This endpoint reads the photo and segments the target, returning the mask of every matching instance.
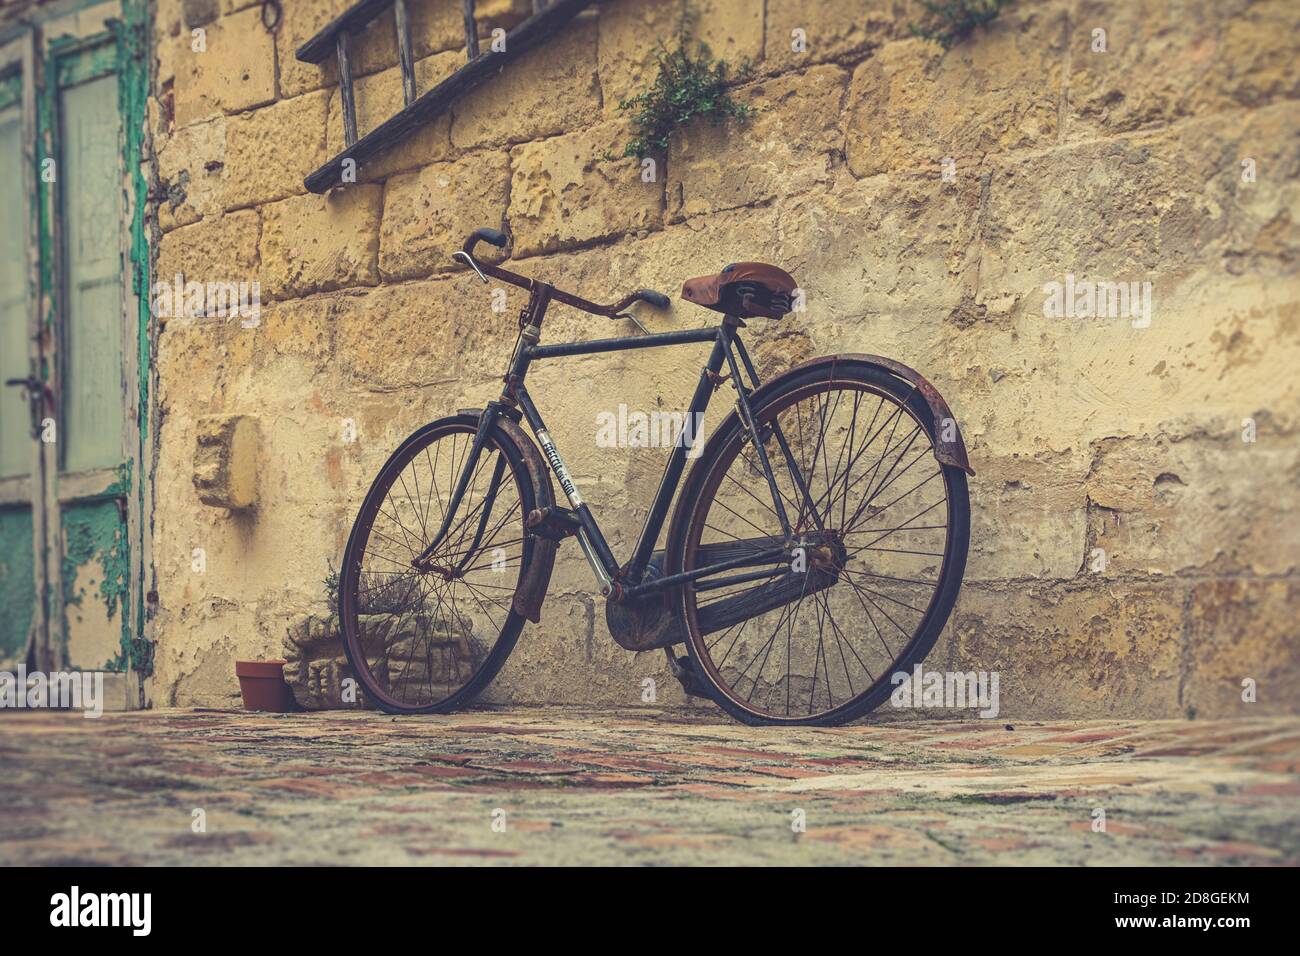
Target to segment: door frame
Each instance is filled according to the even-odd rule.
[[[18,37],[0,45],[0,75],[16,74],[20,84],[19,103],[22,137],[20,176],[29,188],[23,189],[23,220],[27,226],[26,241],[28,376],[43,379],[41,298],[39,202],[32,191],[39,178],[36,165],[37,127],[36,30],[28,26]],[[54,492],[54,476],[48,472],[48,447],[37,437],[42,422],[50,413],[45,391],[28,395],[31,448],[28,475],[0,479],[0,504],[26,504],[30,507],[33,527],[33,613],[21,660],[36,670],[49,671],[54,661],[47,626],[50,594],[45,499]]]
[[[65,414],[62,336],[66,320],[66,268],[60,188],[62,130],[59,103],[61,62],[104,44],[113,46],[111,74],[117,77],[122,219],[117,233],[121,258],[120,302],[123,414],[121,466],[62,475],[63,443],[34,440],[33,463],[40,480],[29,486],[37,550],[37,596],[30,646],[41,671],[68,669],[62,508],[73,501],[119,500],[127,578],[117,610],[123,631],[117,659],[93,665],[105,673],[106,706],[114,709],[146,706],[146,686],[153,664],[152,628],[149,622],[152,570],[152,477],[153,327],[149,305],[150,248],[145,229],[148,194],[146,167],[154,158],[147,152],[146,103],[151,66],[148,0],[68,0],[32,10],[18,37],[0,36],[0,51],[19,43],[24,73],[24,157],[27,162],[25,200],[29,223],[29,318],[32,324],[32,369],[45,383],[54,405],[42,394],[38,422],[53,417],[61,439]],[[55,159],[55,183],[46,183],[39,173],[44,160]],[[10,498],[0,481],[0,502]]]

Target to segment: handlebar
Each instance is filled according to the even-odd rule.
[[[508,243],[508,237],[497,229],[481,228],[474,231],[466,240],[462,248],[453,254],[453,258],[465,262],[486,282],[489,275],[516,286],[532,290],[536,281],[487,262],[481,262],[474,257],[474,249],[481,240],[500,248],[505,248]],[[616,303],[609,305],[600,305],[552,287],[551,298],[592,314],[613,318],[631,317],[625,315],[623,311],[639,300],[645,302],[654,308],[667,309],[671,304],[668,296],[650,289],[638,289]]]

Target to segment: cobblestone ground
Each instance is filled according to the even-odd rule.
[[[659,712],[477,711],[437,718],[394,718],[354,713],[275,715],[173,710],[84,718],[70,714],[16,711],[0,715],[0,862],[7,864],[648,864],[1300,864],[1300,719],[1174,722],[888,723],[819,730],[788,730],[672,720]],[[1095,807],[1105,809],[1106,832],[1093,832]],[[205,812],[206,833],[192,830],[195,809]],[[803,810],[807,832],[792,831],[796,810]]]

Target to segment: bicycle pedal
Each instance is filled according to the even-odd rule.
[[[527,527],[533,534],[549,540],[560,541],[567,537],[575,535],[582,525],[579,518],[572,510],[558,506],[552,506],[531,511],[527,520]]]
[[[696,669],[693,661],[688,655],[678,658],[667,649],[672,675],[677,678],[685,693],[689,696],[712,700],[712,695]]]

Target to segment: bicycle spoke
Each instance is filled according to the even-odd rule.
[[[432,708],[456,695],[482,670],[500,636],[513,626],[511,600],[531,546],[523,525],[524,505],[513,468],[503,468],[493,496],[491,485],[503,452],[489,440],[471,471],[455,515],[450,515],[450,493],[459,481],[473,445],[473,431],[455,424],[414,449],[388,472],[387,486],[371,492],[368,516],[364,510],[354,534],[361,536],[346,575],[351,597],[343,622],[354,665],[365,679],[365,691],[399,708]],[[439,571],[419,570],[409,564],[445,522],[449,526],[431,562]]]
[[[692,636],[703,624],[717,631],[692,637],[693,648],[713,681],[740,711],[777,720],[816,720],[878,693],[925,623],[944,572],[934,561],[946,556],[948,504],[943,468],[926,468],[921,461],[934,458],[933,438],[909,406],[917,390],[909,384],[895,393],[859,385],[832,382],[811,386],[754,413],[784,450],[784,468],[774,462],[778,498],[787,506],[793,529],[808,549],[806,570],[791,569],[789,555],[728,581],[725,575],[704,577],[684,585]],[[743,436],[730,440],[712,464],[688,534],[686,569],[709,563],[702,536],[712,543],[742,541],[756,534],[781,540],[774,509],[763,498],[756,463]]]

